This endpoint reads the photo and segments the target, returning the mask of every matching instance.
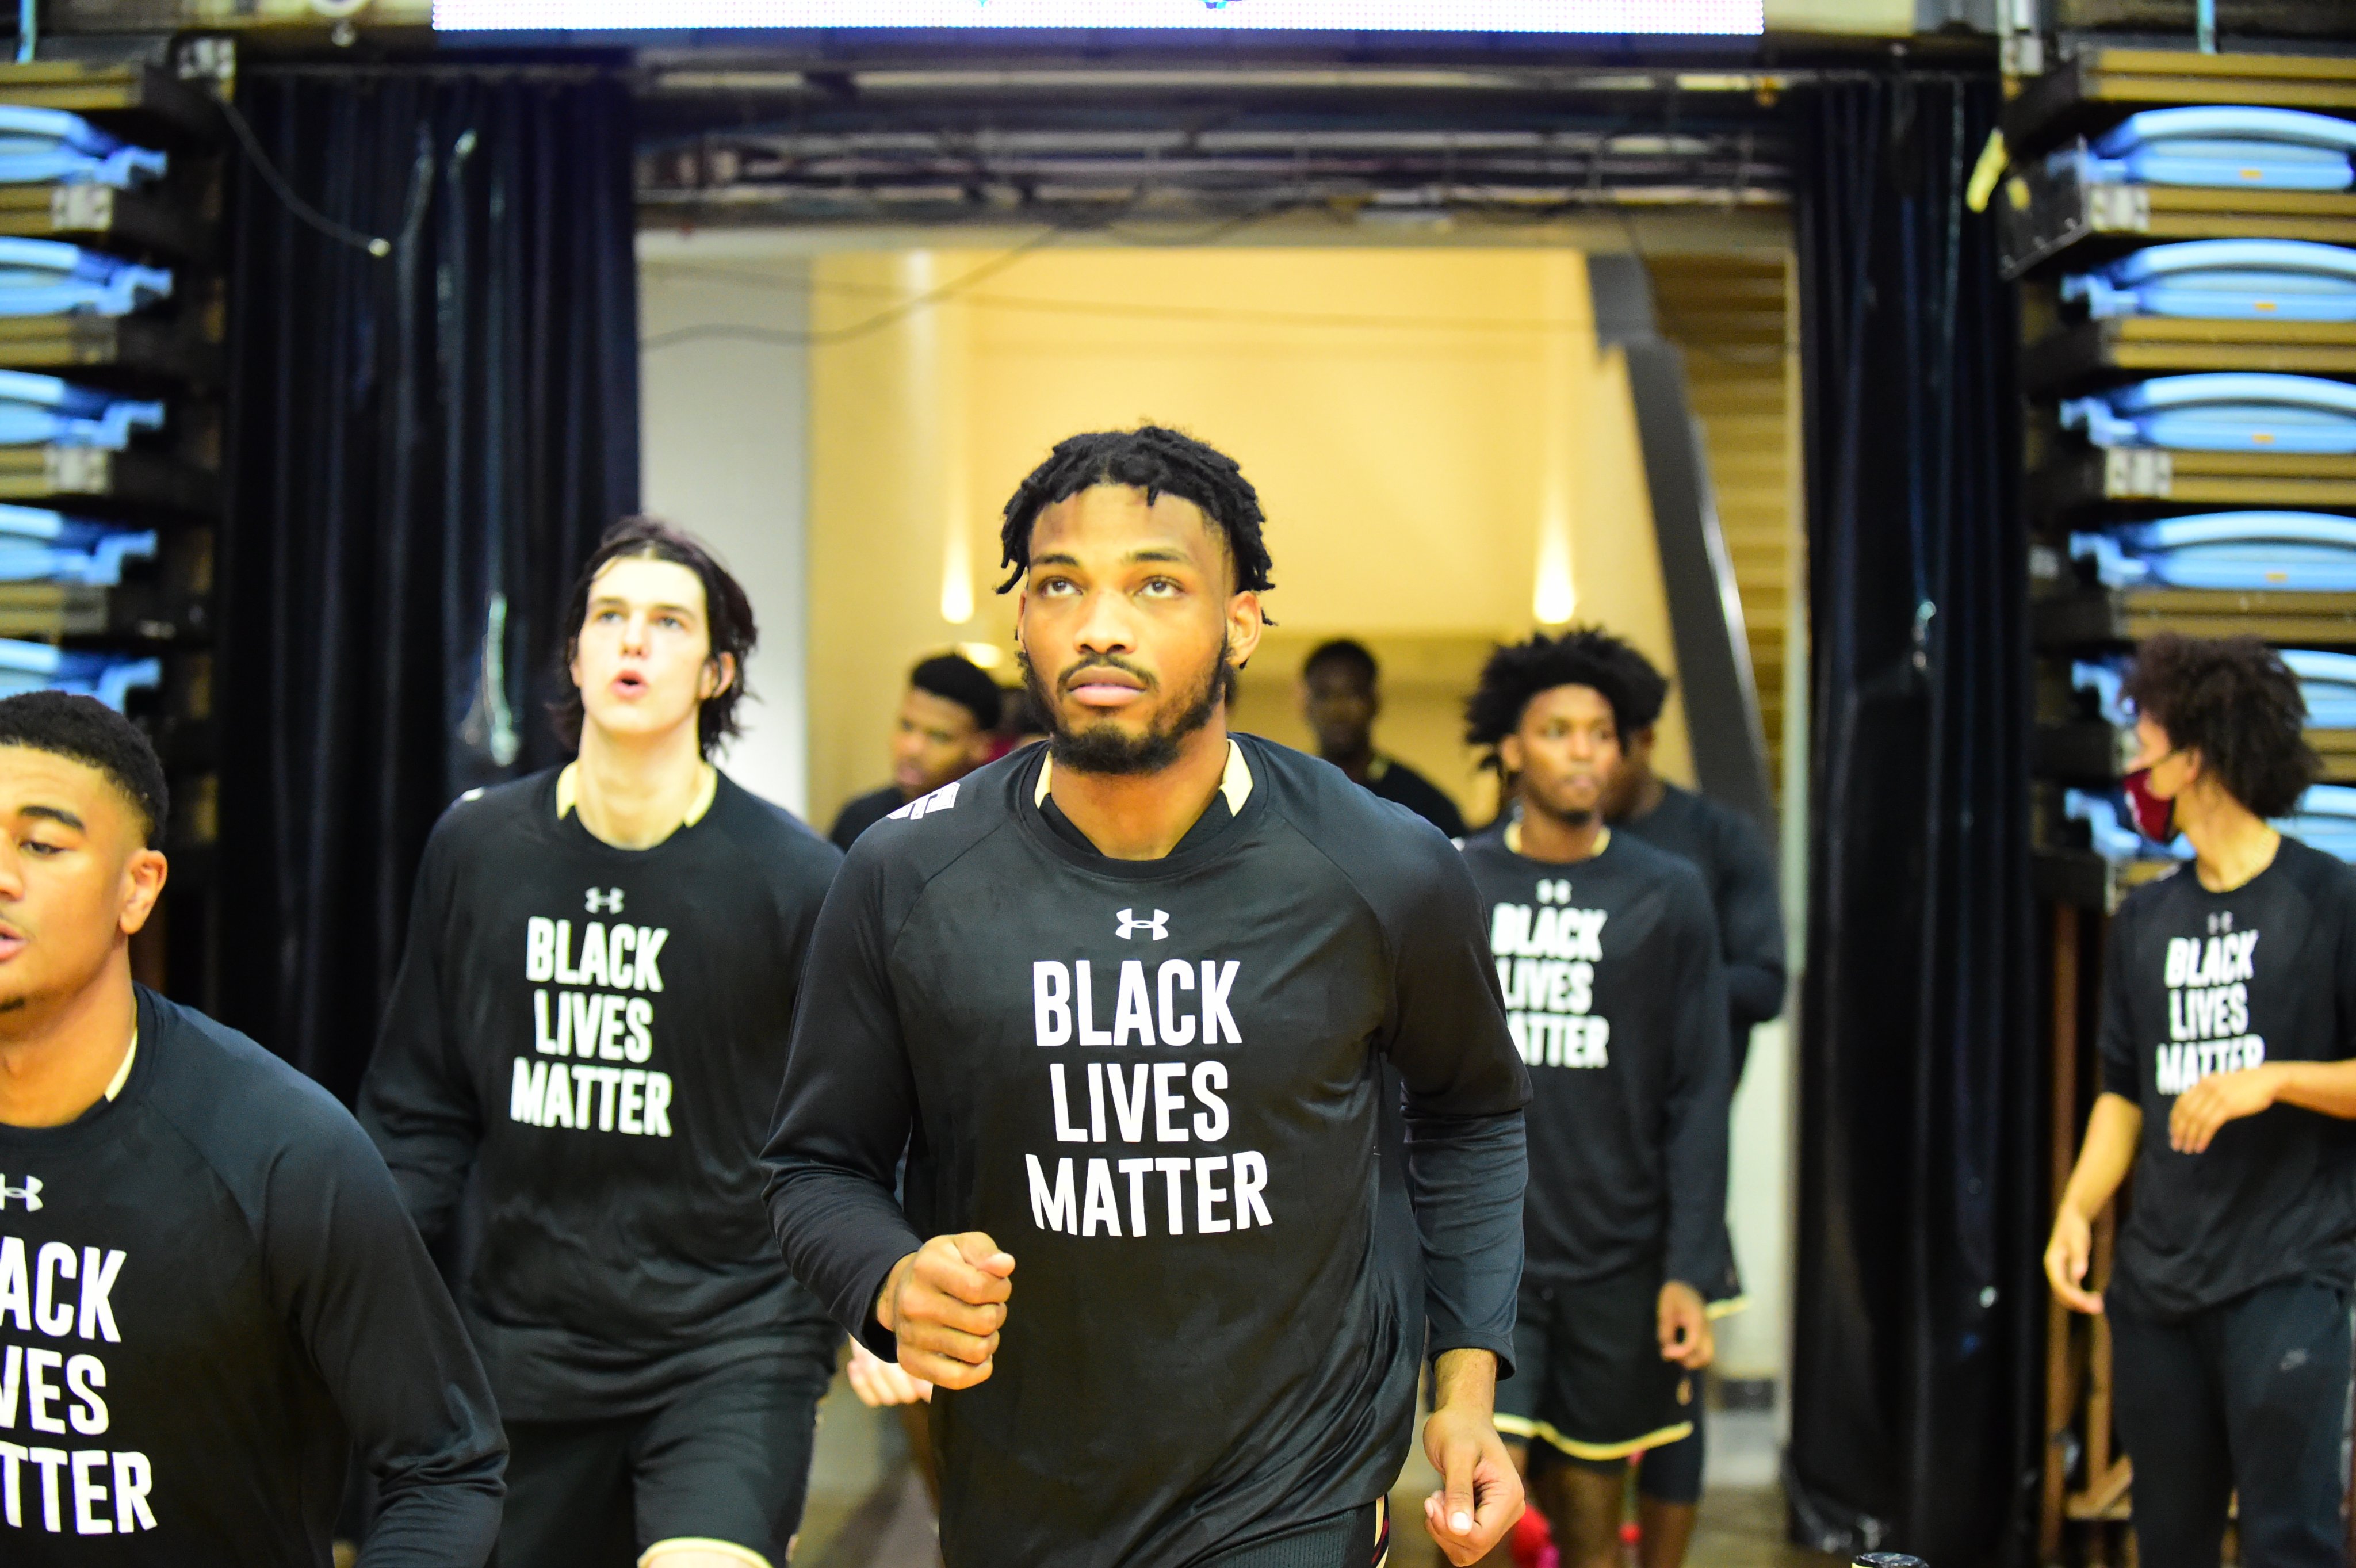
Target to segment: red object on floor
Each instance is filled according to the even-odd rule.
[[[1534,1507],[1526,1509],[1516,1523],[1510,1538],[1510,1551],[1515,1568],[1560,1568],[1560,1556],[1544,1515]]]

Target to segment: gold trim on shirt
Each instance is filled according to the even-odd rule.
[[[1238,743],[1230,736],[1227,758],[1219,789],[1226,800],[1231,815],[1239,815],[1255,785],[1254,778]],[[1033,795],[1033,808],[1043,808],[1052,789],[1052,755],[1043,756]]]
[[[719,777],[716,768],[705,761],[699,764],[701,775],[697,791],[678,827],[691,826],[701,821],[715,801]],[[555,800],[556,818],[561,822],[577,807],[579,762],[575,760],[565,765],[556,780]]]
[[[1509,852],[1517,854],[1522,854],[1522,820],[1516,817],[1506,824],[1503,833],[1503,843]],[[1590,859],[1600,856],[1607,848],[1611,839],[1611,831],[1607,825],[1600,829]]]
[[[134,1066],[138,1047],[138,1033],[135,1026],[121,1064],[104,1091],[103,1098],[110,1102],[116,1100],[125,1086]]]

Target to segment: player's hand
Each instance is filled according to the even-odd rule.
[[[1015,1260],[984,1232],[936,1236],[893,1268],[876,1302],[876,1320],[896,1336],[900,1368],[912,1377],[954,1390],[974,1387],[991,1376],[1010,1296]]]
[[[931,1400],[933,1384],[910,1375],[897,1364],[880,1359],[857,1340],[852,1340],[845,1374],[856,1397],[867,1407],[901,1406]]]
[[[1694,1287],[1678,1280],[1664,1283],[1657,1301],[1657,1329],[1662,1359],[1695,1371],[1708,1367],[1714,1357],[1714,1335],[1702,1297]]]
[[[1424,1426],[1426,1455],[1441,1475],[1444,1488],[1425,1498],[1427,1531],[1452,1564],[1462,1567],[1479,1562],[1502,1541],[1524,1511],[1523,1484],[1507,1449],[1487,1412],[1467,1407],[1445,1406],[1434,1411]]]
[[[2171,1147],[2179,1153],[2204,1153],[2220,1128],[2228,1122],[2256,1114],[2275,1104],[2281,1076],[2269,1065],[2207,1076],[2177,1098],[2170,1113],[2169,1132]]]
[[[2101,1315],[2104,1308],[2100,1296],[2083,1288],[2090,1262],[2092,1244],[2090,1222],[2066,1201],[2059,1210],[2044,1257],[2045,1273],[2053,1296],[2066,1307],[2086,1315]]]

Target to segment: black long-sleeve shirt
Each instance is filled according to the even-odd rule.
[[[1167,1568],[1373,1500],[1389,1487],[1409,1439],[1420,1355],[1478,1347],[1508,1360],[1519,1262],[1525,1075],[1505,1028],[1472,888],[1446,838],[1323,762],[1244,736],[1232,746],[1226,789],[1172,855],[1147,863],[1107,859],[1056,818],[1034,746],[936,792],[859,838],[820,917],[767,1165],[772,1218],[793,1268],[878,1355],[896,1354],[872,1309],[889,1269],[929,1235],[981,1229],[1017,1258],[1009,1316],[988,1382],[935,1397],[945,1556],[955,1568]],[[1404,1086],[1406,1173],[1383,1162],[1386,1063]],[[906,1207],[893,1195],[905,1152]]]
[[[347,1466],[355,1451],[378,1480],[383,1509],[361,1555],[366,1568],[449,1568],[484,1563],[498,1532],[506,1449],[490,1391],[454,1306],[380,1161],[352,1117],[327,1093],[242,1036],[141,989],[133,1067],[118,1095],[60,1128],[0,1128],[0,1561],[17,1568],[316,1568],[326,1563]]]
[[[1716,916],[1726,972],[1734,1081],[1740,1082],[1752,1027],[1782,1013],[1787,987],[1787,967],[1778,876],[1772,854],[1749,819],[1708,798],[1665,782],[1662,800],[1651,813],[1612,823],[1614,833],[1627,833],[1690,862],[1702,875]]]
[[[2283,1060],[2335,1061],[2356,1056],[2356,870],[2295,839],[2284,838],[2269,868],[2232,892],[2210,892],[2189,867],[2129,894],[2112,923],[2102,983],[2102,1089],[2135,1102],[2144,1113],[2127,1222],[2120,1235],[2113,1294],[2133,1310],[2161,1317],[2179,1317],[2280,1280],[2319,1276],[2346,1286],[2356,1274],[2356,1124],[2285,1103],[2224,1124],[2200,1155],[2173,1150],[2167,1129],[2175,1100],[2204,1077]]]
[[[1586,1282],[1657,1261],[1668,1277],[1707,1291],[1720,1271],[1727,1166],[1729,1072],[1724,974],[1712,910],[1697,873],[1686,861],[1615,831],[1600,854],[1571,865],[1539,861],[1508,850],[1499,831],[1466,841],[1462,854],[1488,911],[1489,948],[1534,1091],[1528,1115],[1531,1180],[1525,1206],[1528,1275],[1546,1283]]]
[[[474,1172],[481,1227],[459,1299],[509,1420],[584,1420],[650,1408],[682,1380],[775,1354],[787,1333],[823,1322],[823,1310],[788,1274],[767,1228],[758,1156],[776,1098],[809,930],[841,856],[798,821],[723,778],[707,814],[645,851],[610,847],[556,809],[555,770],[461,799],[435,827],[420,869],[406,949],[359,1108],[423,1231],[443,1235]]]

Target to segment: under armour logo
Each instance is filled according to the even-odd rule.
[[[11,1187],[5,1185],[5,1176],[0,1176],[0,1209],[5,1209],[10,1198],[19,1199],[27,1211],[39,1211],[44,1206],[39,1195],[45,1186],[37,1176],[27,1176],[23,1187]]]
[[[1169,917],[1166,911],[1156,909],[1149,920],[1136,918],[1132,909],[1125,908],[1118,912],[1119,924],[1117,933],[1121,940],[1133,940],[1133,934],[1140,930],[1150,931],[1153,940],[1159,941],[1168,937],[1167,925]]]
[[[1538,903],[1545,904],[1569,904],[1571,897],[1571,883],[1565,879],[1542,879],[1536,884],[1536,897]]]
[[[591,914],[608,913],[618,914],[624,911],[624,889],[615,887],[606,890],[588,889],[584,896],[585,908]]]

